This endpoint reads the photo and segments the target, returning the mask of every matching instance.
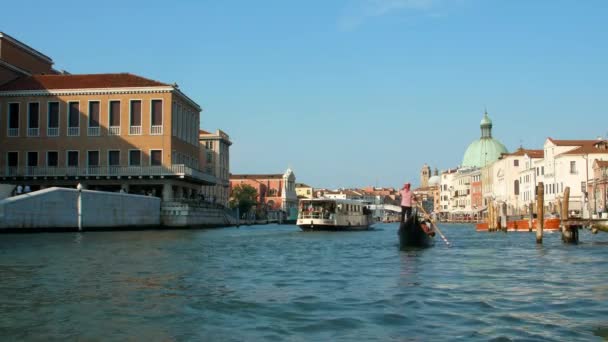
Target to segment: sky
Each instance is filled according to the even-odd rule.
[[[282,173],[289,167],[294,170],[297,182],[327,188],[377,186],[400,187],[406,180],[418,185],[420,170],[424,163],[440,170],[457,167],[468,145],[480,136],[479,124],[486,108],[494,124],[493,135],[511,151],[520,147],[541,149],[546,138],[565,139],[592,139],[608,135],[608,1],[522,0],[421,0],[193,1],[14,1],[3,4],[0,30],[52,57],[56,67],[74,74],[129,72],[170,84],[174,82],[203,108],[201,124],[206,131],[224,130],[231,136],[230,167],[232,173]]]

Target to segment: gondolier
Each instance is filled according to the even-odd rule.
[[[416,201],[414,194],[410,191],[411,185],[409,182],[404,184],[403,188],[399,192],[401,196],[401,217],[400,222],[402,223],[411,215],[412,211],[412,203]]]

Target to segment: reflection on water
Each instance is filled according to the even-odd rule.
[[[73,233],[0,236],[0,337],[4,340],[100,340],[212,340],[231,341],[254,340],[372,340],[383,341],[456,339],[484,341],[494,339],[576,341],[600,340],[608,335],[608,274],[603,267],[608,260],[608,234],[581,234],[581,242],[578,246],[562,245],[559,234],[545,235],[543,246],[536,245],[534,233],[475,233],[471,226],[441,226],[453,245],[450,249],[438,242],[433,248],[399,250],[396,224],[385,224],[372,231],[347,233],[323,232],[302,233],[294,226],[264,226],[203,230]]]

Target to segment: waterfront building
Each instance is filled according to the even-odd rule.
[[[592,177],[589,181],[587,189],[590,208],[592,213],[595,214],[603,212],[608,213],[608,160],[599,160],[595,159],[593,163],[593,172]]]
[[[295,189],[295,183],[296,177],[292,170],[288,168],[284,174],[230,174],[230,188],[246,184],[256,189],[258,196],[256,200],[259,204],[264,205],[267,210],[274,211],[280,210],[286,213],[288,221],[297,218],[297,208],[298,201]]]
[[[544,178],[544,150],[521,150],[521,162],[523,167],[519,175],[519,195],[518,202],[520,206],[518,210],[520,213],[529,214],[529,205],[534,203],[536,199],[536,185]]]
[[[201,190],[204,197],[212,202],[220,204],[227,207],[230,194],[230,172],[229,165],[230,155],[229,151],[232,143],[228,134],[223,131],[218,129],[214,134],[203,130],[199,130],[199,159],[204,167],[203,171],[207,174],[214,176],[216,180],[215,184],[209,185],[203,185]]]
[[[430,177],[431,173],[431,168],[425,163],[421,170],[420,181],[421,186],[418,188],[413,190],[414,194],[422,201],[422,204],[428,213],[434,212],[439,210],[440,206],[440,184],[441,180],[438,175],[438,171],[436,168],[434,176]]]
[[[586,210],[585,216],[589,215],[589,209],[593,209],[588,201],[588,185],[593,179],[593,168],[595,160],[608,160],[608,141],[602,139],[596,140],[560,140],[547,138],[544,145],[544,169],[545,205],[549,212],[558,213],[561,199],[565,188],[570,186],[570,209],[576,213],[581,214]]]
[[[314,198],[314,189],[310,186],[303,183],[296,183],[295,187],[296,191],[296,194],[298,198],[305,198],[310,199]]]
[[[505,203],[507,206],[507,215],[511,215],[522,214],[527,202],[520,202],[521,178],[521,174],[526,168],[524,161],[524,156],[528,154],[537,155],[542,153],[542,151],[525,149],[521,147],[513,153],[505,153],[496,161],[492,164],[492,192],[491,200],[499,205]]]
[[[169,84],[126,73],[119,74],[47,75],[22,76],[0,86],[0,183],[27,185],[33,190],[51,186],[75,187],[79,183],[91,189],[140,193],[162,196],[164,200],[196,197],[201,190],[201,186],[215,184],[215,177],[200,170],[198,131],[201,107],[182,92],[176,84]]]
[[[3,32],[0,32],[0,85],[21,77],[39,74],[58,74],[59,72],[53,69],[53,60],[49,57],[29,46]]]
[[[440,200],[439,213],[441,218],[447,219],[451,208],[450,204],[453,193],[454,188],[453,183],[453,179],[457,169],[449,169],[441,172],[440,189]]]

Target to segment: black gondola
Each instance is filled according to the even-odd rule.
[[[409,247],[431,247],[434,243],[434,231],[432,230],[430,222],[424,222],[419,219],[417,213],[413,212],[404,223],[401,223],[398,233],[400,244],[400,248]]]

